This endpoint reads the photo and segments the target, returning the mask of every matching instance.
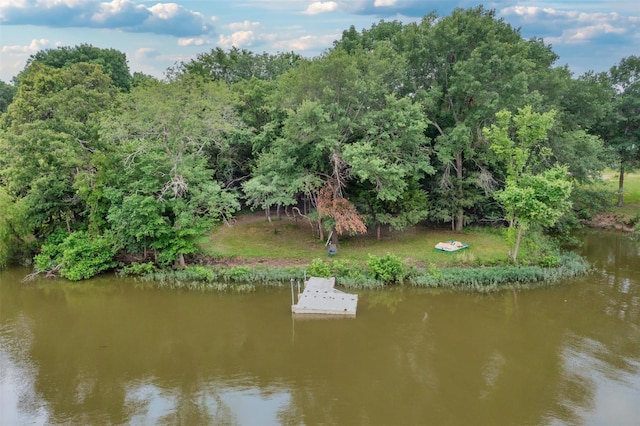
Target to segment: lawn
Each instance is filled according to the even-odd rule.
[[[617,197],[612,201],[615,207],[612,208],[612,212],[620,214],[629,217],[633,217],[640,213],[640,173],[625,173],[623,188],[623,198],[624,204],[621,208],[616,206],[617,201]],[[606,188],[613,191],[617,191],[619,174],[616,170],[608,170],[604,175],[604,183]]]
[[[409,264],[447,266],[470,264],[479,265],[488,265],[506,262],[508,249],[501,230],[489,228],[470,228],[462,232],[457,232],[420,226],[416,226],[402,231],[385,231],[380,241],[376,239],[373,232],[362,236],[340,236],[337,258],[365,262],[370,255],[383,256],[390,253],[402,258]],[[324,241],[320,241],[307,219],[299,218],[295,220],[286,216],[279,220],[275,219],[270,223],[263,213],[249,213],[240,215],[229,225],[218,225],[201,245],[206,254],[240,263],[263,263],[304,265],[316,258],[327,258],[327,248]],[[616,217],[633,218],[640,213],[640,174],[634,173],[625,175],[624,196],[625,206],[611,208]],[[455,253],[446,253],[435,250],[434,246],[440,241],[458,240],[469,244],[469,248]],[[617,174],[613,169],[604,174],[603,186],[611,190],[617,189]],[[522,247],[518,258],[527,259],[526,247]]]
[[[467,264],[492,264],[506,261],[508,250],[500,231],[471,229],[462,233],[416,226],[403,231],[386,231],[378,241],[373,233],[361,236],[341,236],[339,241],[337,259],[345,259],[362,262],[366,261],[370,255],[383,256],[390,253],[402,258],[408,263],[418,265],[427,265],[434,264],[440,266]],[[305,264],[316,258],[327,258],[327,248],[324,241],[320,241],[307,220],[283,217],[270,223],[262,213],[240,215],[232,225],[221,225],[212,231],[207,241],[201,244],[207,254],[247,262],[277,262],[296,264]],[[460,240],[469,244],[469,248],[455,253],[446,253],[435,250],[435,246],[439,241]]]

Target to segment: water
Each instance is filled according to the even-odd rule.
[[[597,266],[594,274],[547,289],[484,295],[394,289],[361,293],[356,319],[291,319],[289,289],[262,291],[248,295],[192,293],[143,289],[130,280],[105,277],[78,284],[44,280],[28,285],[19,283],[26,270],[16,269],[0,272],[0,425],[42,424],[321,425],[499,425],[636,425],[640,413],[640,246],[619,234],[591,233],[585,237],[584,254]]]

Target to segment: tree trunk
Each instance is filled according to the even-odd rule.
[[[378,242],[381,238],[381,225],[378,221],[377,225],[376,234]]]
[[[318,219],[318,225],[319,235],[319,239],[324,242],[324,235],[323,228],[322,219]]]
[[[621,162],[620,167],[618,187],[618,199],[617,206],[622,208],[623,204],[623,193],[624,177],[625,169],[624,171],[624,166]]]
[[[464,212],[462,207],[460,207],[457,214],[456,223],[456,231],[462,231],[464,227]]]
[[[336,233],[335,227],[333,227],[331,233],[331,243],[337,246],[339,242],[339,238],[337,232]]]
[[[278,220],[281,219],[281,206],[279,203],[277,206],[276,216]]]
[[[515,262],[513,263],[517,262],[517,257],[523,231],[523,229],[522,225],[518,225],[517,235],[512,255],[512,260]]]
[[[179,253],[178,256],[178,263],[181,268],[184,269],[187,267],[184,257],[184,255],[183,253]]]
[[[456,175],[458,182],[458,195],[459,199],[463,197],[462,179],[463,177],[463,161],[462,152],[459,152],[456,156]],[[456,222],[455,231],[462,231],[464,227],[464,210],[461,205],[458,209],[456,217]]]

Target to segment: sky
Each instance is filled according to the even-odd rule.
[[[40,50],[87,44],[102,48],[113,48],[126,54],[131,72],[140,72],[162,78],[168,68],[219,48],[227,50],[235,46],[259,54],[266,52],[271,54],[293,51],[305,57],[313,58],[325,52],[352,25],[359,31],[381,21],[416,22],[432,11],[442,17],[449,15],[455,7],[468,8],[482,4],[521,32],[523,38],[540,37],[560,56],[555,66],[568,66],[576,77],[589,71],[604,72],[630,55],[640,56],[640,3],[636,0],[511,0],[483,2],[460,0],[172,0],[174,2],[123,0],[0,0],[0,80],[8,82],[23,69],[28,58]]]

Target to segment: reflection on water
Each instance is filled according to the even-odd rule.
[[[640,363],[638,359],[618,358],[610,349],[600,342],[576,336],[571,336],[567,339],[571,342],[563,349],[562,358],[564,369],[564,375],[563,404],[581,424],[601,425],[605,424],[614,425],[637,424],[639,411],[638,404],[640,393]],[[584,395],[588,395],[588,406],[583,405]],[[577,404],[573,400],[574,395],[578,395]]]
[[[640,414],[640,255],[638,245],[615,234],[588,234],[583,251],[596,265],[594,274],[553,288],[485,295],[459,294],[398,289],[361,293],[356,319],[292,319],[289,289],[240,295],[173,292],[138,288],[134,281],[105,277],[81,285],[49,280],[26,286],[19,282],[25,270],[0,271],[0,424],[236,424],[240,425],[319,424],[559,424],[635,424]]]
[[[276,390],[260,391],[252,387],[247,387],[218,384],[210,384],[189,397],[189,401],[182,401],[179,394],[174,394],[170,391],[164,391],[150,383],[132,385],[127,391],[125,403],[129,408],[130,422],[134,424],[158,423],[167,424],[230,424],[253,425],[275,425],[280,424],[278,418],[279,412],[287,407],[290,401],[290,396],[286,390]]]

